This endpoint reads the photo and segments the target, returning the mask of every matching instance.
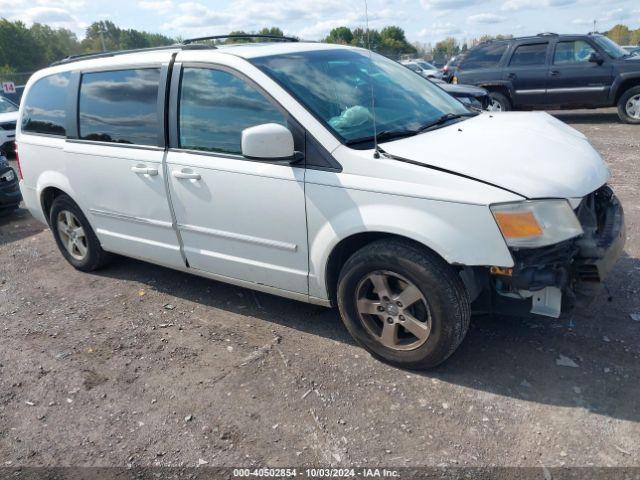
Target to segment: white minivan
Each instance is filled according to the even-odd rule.
[[[445,360],[461,344],[469,325],[472,301],[476,310],[515,311],[522,305],[535,314],[557,317],[565,304],[572,304],[583,286],[600,282],[622,251],[625,235],[622,207],[607,184],[610,172],[584,135],[544,113],[476,113],[435,85],[396,62],[360,48],[283,40],[276,42],[225,45],[197,42],[150,50],[121,52],[69,59],[34,74],[26,87],[17,134],[23,198],[32,215],[49,225],[61,252],[76,269],[88,271],[102,267],[112,252],[229,283],[324,306],[337,306],[348,330],[360,344],[378,358],[405,368],[430,368]]]

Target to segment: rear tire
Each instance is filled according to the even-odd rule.
[[[55,198],[51,207],[49,221],[57,246],[67,261],[78,270],[87,272],[96,270],[104,266],[109,261],[109,256],[102,248],[94,232],[85,216],[77,204],[68,196],[63,194]]]
[[[640,124],[640,86],[636,86],[625,91],[620,98],[617,105],[618,115],[622,122],[630,124]]]
[[[380,240],[366,246],[351,256],[342,268],[339,279],[337,296],[338,304],[344,324],[356,341],[377,358],[396,366],[411,369],[426,369],[434,367],[447,359],[456,349],[465,337],[470,321],[470,310],[468,294],[457,272],[437,255],[420,246],[404,240]]]
[[[488,111],[494,111],[503,112],[512,110],[511,102],[508,97],[500,92],[494,91],[490,91],[489,94],[491,98],[491,102]]]

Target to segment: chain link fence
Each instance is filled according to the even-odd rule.
[[[0,82],[13,82],[16,86],[20,86],[25,85],[28,80],[33,73],[34,72],[12,72],[8,73],[0,72]]]

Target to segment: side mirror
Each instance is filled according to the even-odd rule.
[[[593,52],[589,55],[588,60],[591,63],[596,63],[599,65],[601,65],[604,61],[602,57],[597,53],[595,52]]]
[[[247,128],[242,131],[241,142],[242,155],[249,159],[290,163],[298,159],[294,150],[294,143],[293,136],[290,130],[282,125],[274,123],[268,123]]]

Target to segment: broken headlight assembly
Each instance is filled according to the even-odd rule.
[[[578,219],[567,200],[559,199],[547,199],[498,204],[491,205],[490,209],[506,242],[509,247],[526,248],[542,247],[555,244],[583,234],[583,230]]]

